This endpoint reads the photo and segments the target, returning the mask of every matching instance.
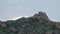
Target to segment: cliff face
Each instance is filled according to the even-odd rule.
[[[12,20],[11,20],[4,22],[0,21],[0,34],[60,34],[60,22],[56,22],[50,21],[50,20],[46,14],[47,13],[42,12],[38,12],[38,13],[34,15],[31,17],[26,18],[24,17],[14,21]]]

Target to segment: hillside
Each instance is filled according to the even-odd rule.
[[[16,20],[12,20],[4,21],[0,21],[0,34],[60,34],[60,22],[55,22],[50,20],[46,14],[47,13],[42,12],[38,12],[38,13],[34,15],[31,17],[26,18],[24,17],[21,18]]]

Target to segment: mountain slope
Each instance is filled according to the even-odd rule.
[[[38,13],[34,15],[31,17],[26,18],[24,17],[21,18],[16,20],[11,20],[4,22],[0,21],[0,33],[3,34],[60,34],[60,22],[54,22],[50,20],[46,14],[47,13],[42,12],[38,12]]]

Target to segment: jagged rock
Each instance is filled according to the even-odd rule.
[[[49,20],[49,19],[45,12],[40,12],[42,11],[39,12],[32,17],[39,19],[40,20],[46,20],[44,19],[48,20]]]

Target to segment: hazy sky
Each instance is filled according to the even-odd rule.
[[[60,14],[59,16],[60,12],[60,0],[0,0],[0,20],[7,20],[12,19],[23,16],[31,16],[35,14],[36,12],[41,11],[46,12],[46,13],[51,20],[55,20],[60,21]]]

